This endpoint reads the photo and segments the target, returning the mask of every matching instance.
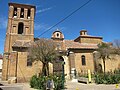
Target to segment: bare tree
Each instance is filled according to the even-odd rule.
[[[116,39],[115,41],[114,39],[114,48],[115,46],[114,50],[116,54],[120,55],[120,39]]]
[[[41,61],[43,65],[42,70],[42,75],[48,76],[49,74],[49,62],[52,62],[54,59],[55,61],[55,59],[58,55],[57,51],[56,50],[56,44],[51,40],[45,39],[41,38],[43,39],[40,39],[36,41],[35,42],[30,48],[29,51],[29,55],[33,62],[34,61]]]

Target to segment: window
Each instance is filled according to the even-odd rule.
[[[30,16],[30,9],[28,9],[27,17],[29,20]]]
[[[24,25],[21,21],[18,25],[18,34],[23,34],[23,31]]]
[[[21,8],[20,18],[24,18],[24,8]]]
[[[59,37],[59,33],[57,33],[57,37]]]
[[[86,32],[84,32],[84,35],[86,35]]]
[[[32,66],[32,62],[30,58],[29,57],[28,55],[27,58],[27,66]]]
[[[13,29],[12,33],[16,33],[16,26],[13,26]]]
[[[56,33],[56,37],[59,38],[60,38],[60,33]]]
[[[13,17],[15,17],[16,19],[17,15],[17,8],[15,6],[13,13]]]
[[[25,34],[30,34],[29,27],[25,27]]]
[[[83,54],[81,57],[82,65],[86,65],[86,63],[85,56]]]

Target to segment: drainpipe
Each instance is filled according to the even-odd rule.
[[[16,60],[16,71],[15,72],[16,82],[17,84],[17,69],[18,65],[17,67],[18,63],[18,53],[17,51]]]

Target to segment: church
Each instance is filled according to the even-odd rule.
[[[38,73],[40,73],[42,67],[42,63],[40,61],[38,64],[35,62],[31,62],[28,57],[28,53],[27,51],[31,44],[31,42],[33,42],[37,39],[35,38],[34,37],[34,21],[36,9],[36,7],[32,5],[21,4],[15,3],[9,3],[8,22],[4,47],[3,63],[2,70],[2,80],[7,80],[11,78],[16,78],[17,82],[25,82],[29,81],[32,76]],[[55,41],[57,43],[57,47],[59,50],[59,52],[63,53],[59,60],[61,60],[65,62],[64,67],[64,71],[66,75],[65,79],[70,79],[71,77],[72,71],[75,70],[77,74],[86,74],[89,69],[93,74],[95,72],[97,68],[100,68],[102,71],[103,69],[103,65],[102,60],[96,60],[95,62],[94,55],[94,54],[97,48],[98,48],[97,45],[102,42],[103,42],[103,38],[98,36],[92,36],[88,34],[87,30],[81,30],[79,33],[81,34],[73,40],[65,40],[64,34],[58,29],[56,29],[52,34],[51,39]],[[116,61],[114,61],[114,63],[110,60],[106,61],[108,62],[106,65],[106,71],[114,70],[115,69],[119,67],[120,69],[120,61],[118,61],[119,57],[117,55],[116,57]],[[60,63],[58,62],[54,63],[50,63],[49,65],[50,69],[50,73],[59,72],[61,72],[62,68]]]

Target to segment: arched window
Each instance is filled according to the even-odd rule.
[[[23,34],[23,32],[24,24],[22,22],[18,24],[18,34]]]
[[[82,65],[86,65],[86,60],[84,55],[81,56]]]

